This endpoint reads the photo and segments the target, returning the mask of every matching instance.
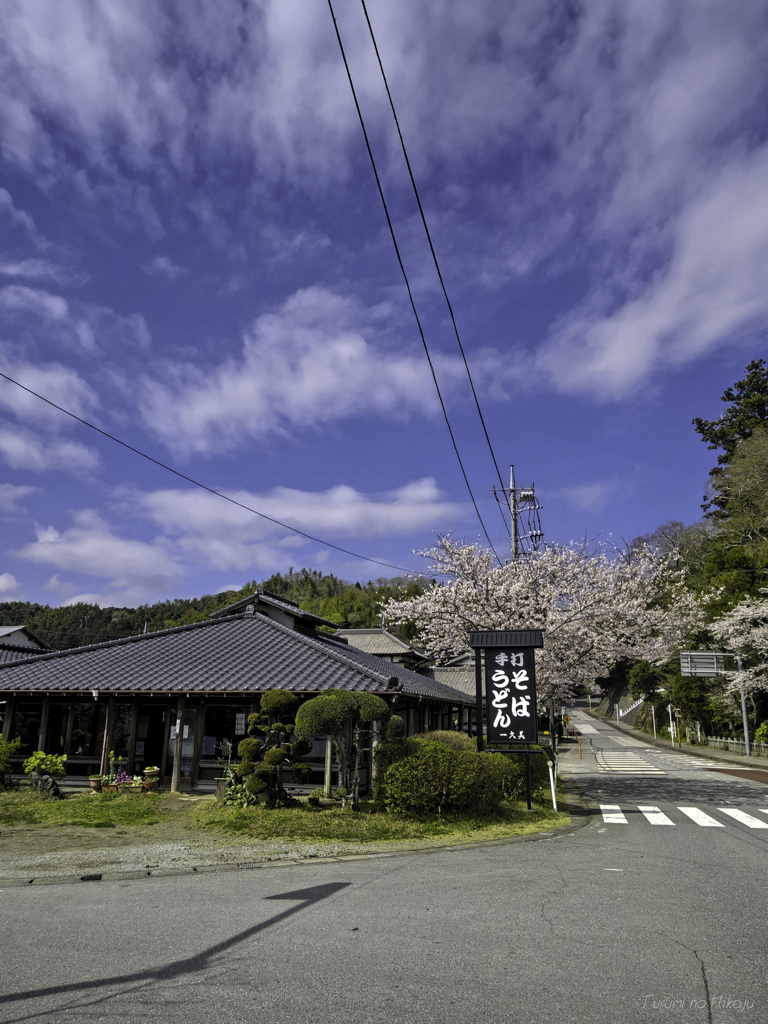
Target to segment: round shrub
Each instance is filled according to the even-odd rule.
[[[425,817],[433,814],[472,811],[486,813],[495,809],[504,798],[514,792],[516,777],[515,767],[504,755],[455,750],[434,741],[420,740],[416,752],[393,764],[387,769],[383,782],[384,802],[390,811],[417,817]]]
[[[265,692],[262,696],[260,702],[261,713],[280,718],[292,718],[298,706],[298,698],[290,691],[283,689],[276,689]]]
[[[286,758],[286,753],[284,749],[280,747],[269,749],[263,756],[262,764],[266,767],[274,767],[281,764]]]
[[[312,744],[309,740],[302,738],[295,740],[291,745],[291,750],[292,756],[299,758],[305,756],[311,752],[312,748]]]
[[[390,742],[404,738],[406,730],[405,723],[402,717],[396,715],[392,715],[389,720],[385,732],[385,741]]]
[[[253,760],[258,759],[261,748],[261,743],[256,738],[247,738],[239,742],[238,749],[238,754],[242,759]]]
[[[467,750],[472,749],[473,744],[465,733],[452,730],[437,730],[421,734],[415,738],[436,742],[455,750]]]
[[[244,785],[247,791],[250,795],[254,796],[262,792],[268,788],[267,783],[255,773],[246,778]]]
[[[311,777],[312,773],[312,769],[310,765],[303,762],[299,762],[294,765],[292,771],[292,781],[299,784],[307,782]]]

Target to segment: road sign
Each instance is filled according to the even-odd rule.
[[[571,719],[569,715],[565,715],[563,718],[563,722],[566,724],[570,723]]]
[[[726,655],[722,653],[693,651],[688,652],[682,651],[680,657],[681,675],[686,676],[702,676],[709,677],[725,673],[724,666]]]

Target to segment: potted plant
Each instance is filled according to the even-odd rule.
[[[99,792],[102,788],[103,780],[101,774],[94,774],[89,776],[90,788],[96,792]]]
[[[113,772],[105,774],[101,776],[101,791],[103,792],[118,793],[118,787],[116,783],[116,774]]]
[[[144,789],[149,792],[153,792],[157,790],[160,770],[159,767],[153,766],[149,766],[144,769],[144,775],[142,782]]]
[[[160,768],[156,766],[148,766],[144,768],[144,778],[147,779],[157,778],[160,772]]]

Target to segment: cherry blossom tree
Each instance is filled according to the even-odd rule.
[[[579,685],[594,688],[594,679],[605,676],[619,659],[627,657],[660,663],[679,647],[687,633],[704,621],[703,605],[684,584],[684,571],[674,568],[672,555],[662,556],[641,545],[627,554],[601,547],[591,551],[573,546],[551,546],[539,553],[501,567],[494,565],[492,554],[480,546],[457,543],[445,537],[435,549],[420,553],[432,560],[431,571],[448,577],[448,582],[436,584],[426,591],[405,601],[391,600],[385,608],[388,622],[416,621],[420,645],[440,662],[468,650],[468,633],[476,629],[543,629],[545,648],[537,653],[538,690],[541,701],[569,699]]]
[[[743,657],[743,671],[727,673],[725,678],[728,691],[735,691],[743,685],[746,691],[768,689],[768,598],[747,597],[710,626],[710,630],[716,641],[725,651]],[[768,589],[763,589],[763,593],[768,595]]]

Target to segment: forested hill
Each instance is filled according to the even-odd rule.
[[[226,606],[251,593],[260,585],[266,590],[299,603],[301,607],[349,629],[381,625],[381,607],[391,597],[411,597],[428,587],[432,581],[424,578],[383,578],[360,585],[311,569],[291,570],[286,574],[276,574],[258,583],[251,580],[239,590],[187,599],[176,599],[134,608],[101,607],[83,603],[60,607],[13,601],[0,603],[0,625],[27,625],[54,649],[63,649],[141,633],[145,630],[154,631],[205,619],[212,611]],[[411,631],[406,628],[399,630],[405,639]]]

